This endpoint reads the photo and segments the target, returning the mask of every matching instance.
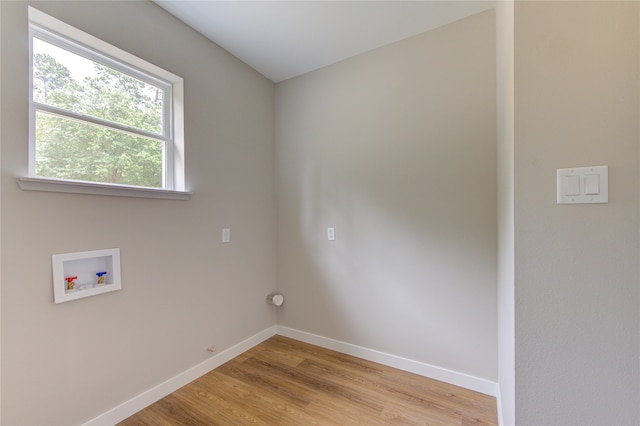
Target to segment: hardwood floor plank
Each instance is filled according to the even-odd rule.
[[[283,364],[265,361],[252,357],[244,362],[243,365],[252,367],[259,371],[268,371],[272,374],[276,375],[285,380],[290,381],[322,394],[329,394],[335,397],[339,397],[353,404],[358,406],[362,409],[369,410],[375,413],[381,413],[384,406],[384,400],[374,397],[364,389],[359,389],[351,385],[346,381],[341,382],[330,375],[312,372],[304,368],[306,361],[302,362],[299,367],[294,369]]]
[[[313,369],[328,377],[345,379],[339,385],[347,386],[345,381],[357,383],[367,389],[373,389],[378,392],[387,400],[395,399],[399,403],[404,402],[405,411],[410,409],[410,403],[423,409],[428,408],[436,413],[445,411],[454,413],[455,423],[459,424],[463,413],[471,409],[478,410],[477,398],[482,399],[481,404],[491,404],[493,398],[467,390],[410,373],[333,352],[325,356],[319,351],[313,350],[313,359],[309,358],[299,365],[301,369]],[[496,412],[488,411],[489,418],[496,418]],[[405,383],[415,383],[420,386],[405,386]],[[436,415],[437,422],[442,422],[444,418]],[[447,416],[448,424],[451,420],[452,416]],[[465,395],[459,401],[459,394]],[[436,392],[431,388],[437,388]]]
[[[384,419],[383,424],[423,424],[426,420],[429,424],[452,425],[460,425],[462,416],[460,412],[438,406],[436,397],[432,400],[425,398],[418,392],[413,392],[409,389],[396,388],[384,380],[384,370],[389,370],[388,374],[396,373],[390,367],[375,365],[365,369],[359,364],[355,369],[350,367],[358,363],[352,359],[344,360],[345,356],[341,354],[331,354],[330,361],[317,357],[313,359],[307,359],[298,367],[307,371],[312,370],[318,375],[330,377],[339,385],[345,387],[356,386],[383,397],[387,405],[383,415]],[[337,357],[346,362],[336,362]],[[425,377],[415,376],[423,381]]]
[[[197,387],[217,395],[227,401],[232,401],[236,408],[252,414],[265,423],[271,425],[285,425],[314,424],[314,419],[308,416],[305,411],[289,403],[287,398],[283,398],[276,393],[266,392],[260,387],[236,379],[222,374],[218,375],[210,374],[193,383]]]
[[[496,422],[497,410],[494,397],[482,394],[459,387],[398,370],[382,377],[386,390],[405,402],[412,402],[419,406],[426,404],[432,404],[444,409],[460,413],[483,422]]]
[[[258,345],[245,353],[249,355],[245,359],[254,356],[263,359],[278,359],[282,363],[294,367],[298,365],[307,358],[296,355],[286,350],[286,348],[280,348],[274,345],[268,344],[269,340],[263,345]]]
[[[169,424],[175,424],[195,426],[213,425],[221,425],[216,419],[212,422],[210,417],[204,416],[197,411],[193,410],[193,406],[184,404],[175,394],[171,394],[156,403],[154,409],[155,413],[169,420]]]
[[[275,394],[286,400],[286,402],[303,408],[313,400],[314,392],[303,386],[291,381],[285,381],[280,378],[264,373],[269,373],[258,368],[252,367],[246,359],[243,363],[235,363],[231,361],[219,367],[216,371],[221,374],[231,377],[246,383],[249,383],[265,392]]]
[[[459,412],[455,410],[450,410],[434,405],[425,406],[423,405],[419,406],[396,401],[390,401],[381,416],[386,419],[387,424],[418,425],[461,426],[463,415]]]
[[[327,394],[321,394],[314,402],[310,404],[306,411],[315,417],[323,417],[328,419],[321,424],[326,425],[343,425],[382,426],[387,424],[378,413],[373,413],[367,410],[363,410],[352,404],[345,403],[344,399]]]
[[[330,361],[337,366],[343,366],[348,368],[353,371],[359,371],[363,373],[378,375],[383,373],[382,365],[370,361],[340,353],[316,346],[297,341],[293,339],[277,335],[267,341],[268,345],[278,347],[297,355],[305,359],[322,360]]]
[[[360,425],[373,426],[396,425],[429,425],[446,426],[497,425],[496,403],[495,398],[403,371],[280,336],[274,336],[269,339],[120,423],[121,426],[194,425],[236,425],[241,426]]]
[[[216,392],[212,392],[212,388],[203,389],[200,383],[192,383],[193,386],[184,387],[174,393],[176,398],[195,415],[199,418],[209,419],[210,424],[228,425],[232,424],[243,425],[268,426],[274,423],[263,421],[238,405],[234,399],[227,395],[221,395]]]

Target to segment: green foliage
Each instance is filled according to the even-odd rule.
[[[162,141],[39,111],[36,115],[36,172],[37,176],[151,187],[162,187],[163,155]],[[66,67],[47,54],[35,54],[34,59],[34,100],[69,111],[99,118],[158,134],[162,133],[162,90],[146,83],[94,62],[95,76],[85,77],[82,83],[77,82]]]
[[[51,55],[39,53],[34,57],[34,94],[34,99],[39,102],[56,105],[55,98],[61,95],[69,93],[73,86],[74,82],[68,69],[56,61]]]

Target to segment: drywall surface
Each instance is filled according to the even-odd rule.
[[[494,381],[497,377],[496,272],[496,145],[495,18],[492,10],[276,85],[276,146],[278,242],[278,287],[287,300],[278,313],[278,324]],[[327,241],[328,227],[335,227],[335,241]]]
[[[275,324],[275,312],[264,301],[266,294],[275,288],[275,225],[273,84],[150,2],[41,2],[34,7],[185,78],[185,145],[188,189],[194,192],[189,202],[23,191],[16,185],[16,178],[27,174],[28,72],[27,2],[2,2],[2,212],[2,425],[78,425],[209,358],[206,348],[212,344],[223,350]],[[51,254],[120,247],[123,290],[57,305],[53,303]],[[220,243],[221,229],[232,228],[232,242],[224,245]]]
[[[516,420],[518,425],[640,425],[639,319],[638,232],[639,209],[638,158],[639,126],[639,59],[638,2],[519,2],[515,2],[515,128],[516,366]],[[593,205],[556,205],[556,168],[609,164],[609,203]]]
[[[498,280],[498,347],[499,395],[498,414],[501,426],[515,426],[515,295],[515,247],[514,234],[515,230],[514,213],[514,51],[514,15],[513,1],[500,1],[496,9],[496,32],[498,141]]]

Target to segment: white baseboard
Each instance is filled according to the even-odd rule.
[[[276,334],[280,335],[392,367],[496,397],[500,405],[498,384],[491,381],[420,362],[313,334],[282,326],[272,326],[231,347],[214,355],[209,359],[162,383],[146,391],[87,422],[82,426],[97,426],[114,425],[136,413],[180,388],[248,350]]]
[[[340,341],[282,326],[276,326],[276,333],[280,335],[346,354],[354,356],[409,372],[492,396],[496,397],[498,392],[498,384],[488,380],[424,363]]]
[[[148,390],[87,422],[82,426],[95,426],[114,425],[148,406],[221,365],[255,346],[263,341],[276,334],[276,326],[272,326],[229,348],[214,355],[209,359],[162,383]]]

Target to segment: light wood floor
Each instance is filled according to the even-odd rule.
[[[392,368],[280,336],[275,336],[262,343],[120,423],[121,426],[158,425],[296,425],[497,425],[496,402],[495,398]]]

